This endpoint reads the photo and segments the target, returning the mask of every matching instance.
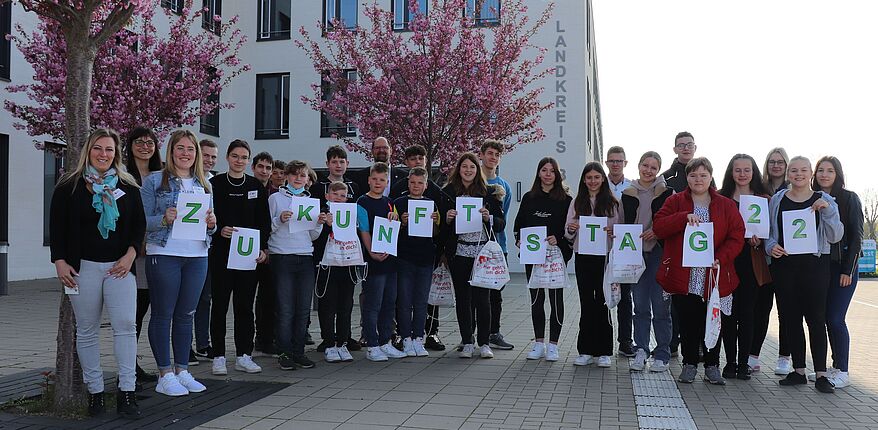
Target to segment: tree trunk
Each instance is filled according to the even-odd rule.
[[[84,393],[81,367],[76,350],[75,318],[69,298],[66,294],[62,294],[58,327],[56,364],[53,405],[56,412],[72,411],[84,405]]]

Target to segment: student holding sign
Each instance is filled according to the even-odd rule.
[[[187,130],[177,130],[171,134],[167,147],[165,168],[159,173],[155,173],[146,178],[140,190],[147,222],[146,251],[148,257],[146,270],[150,288],[151,316],[148,329],[150,344],[161,375],[155,391],[170,396],[179,396],[194,392],[203,392],[206,388],[187,371],[191,349],[194,313],[204,285],[208,266],[208,250],[217,222],[212,210],[211,186],[204,174],[201,149],[194,134]],[[197,234],[189,238],[178,238],[173,232],[180,226],[187,226]],[[193,201],[184,207],[185,212],[178,212],[178,201]],[[173,347],[174,362],[172,366],[169,345]],[[207,205],[200,203],[206,197]],[[173,340],[170,335],[173,329]]]
[[[709,161],[704,157],[692,159],[685,168],[688,186],[684,191],[669,197],[655,217],[653,228],[658,239],[664,240],[665,244],[657,279],[667,293],[672,294],[673,305],[676,309],[679,321],[683,359],[683,369],[678,380],[684,383],[694,382],[699,361],[699,350],[704,350],[705,381],[717,385],[726,384],[719,369],[719,345],[709,349],[704,343],[707,308],[705,298],[710,296],[711,288],[718,288],[722,313],[730,315],[732,305],[732,293],[738,285],[738,278],[733,263],[744,245],[744,225],[734,201],[721,195],[711,186],[713,169]],[[712,253],[714,257],[712,267],[683,267],[684,254]],[[703,223],[711,223],[713,227],[713,246],[711,250],[709,233],[698,229],[686,238],[687,226],[698,226]],[[718,272],[718,285],[714,284]]]
[[[664,178],[658,175],[662,163],[660,155],[652,150],[642,155],[638,163],[639,179],[632,182],[630,187],[623,191],[621,200],[625,224],[640,224],[644,230],[641,236],[643,243],[642,251],[645,264],[645,270],[637,283],[631,287],[634,304],[634,340],[636,344],[634,359],[630,364],[631,370],[642,371],[646,366],[646,361],[650,354],[650,323],[652,325],[656,341],[653,364],[649,367],[651,371],[660,372],[666,371],[671,357],[670,345],[672,330],[670,315],[670,300],[665,299],[661,288],[656,282],[655,277],[659,266],[662,250],[652,229],[653,217],[673,191],[666,186]],[[630,350],[620,346],[620,353],[629,356]]]
[[[563,182],[557,161],[551,157],[544,157],[537,165],[537,171],[530,191],[524,193],[513,227],[517,247],[536,248],[548,245],[558,246],[561,250],[565,264],[572,257],[572,250],[569,241],[564,238],[566,214],[572,200]],[[564,314],[563,289],[530,288],[532,322],[535,335],[534,345],[526,358],[533,361],[544,357],[547,361],[557,361],[559,357],[558,345]],[[545,242],[534,240],[528,237],[521,237],[522,228],[541,226],[547,227]],[[545,342],[546,315],[544,307],[547,293],[547,289],[551,311],[549,318],[549,343]],[[526,274],[529,281],[534,266],[533,264],[525,264]]]
[[[314,363],[304,354],[308,320],[311,308],[311,300],[315,283],[315,262],[313,256],[313,241],[320,235],[327,216],[314,209],[301,214],[292,212],[295,203],[310,199],[307,189],[310,168],[307,163],[294,159],[285,166],[287,182],[280,190],[269,197],[269,207],[272,231],[268,243],[276,292],[277,312],[276,342],[280,353],[278,359],[279,367],[283,370],[293,370],[297,367],[305,369],[314,367]],[[296,221],[300,215],[304,218],[311,215],[316,221],[316,226],[309,229],[291,229],[290,224]]]
[[[850,384],[848,372],[850,337],[845,321],[846,314],[856,288],[858,279],[858,259],[862,246],[864,218],[862,205],[858,196],[853,192],[845,189],[845,179],[840,161],[836,157],[828,156],[818,160],[812,188],[829,194],[834,197],[839,207],[840,219],[845,228],[842,240],[831,245],[830,276],[826,307],[827,330],[834,363],[828,372],[830,381],[837,388],[844,388]]]
[[[120,138],[113,130],[99,129],[91,133],[76,166],[59,181],[52,196],[50,215],[51,258],[61,283],[68,292],[76,321],[76,348],[82,367],[82,377],[88,391],[88,414],[94,416],[104,412],[104,375],[101,367],[99,338],[102,310],[106,307],[114,334],[114,348],[118,371],[117,411],[130,419],[141,416],[135,397],[136,335],[135,313],[137,290],[132,265],[141,248],[145,229],[144,213],[136,180],[123,168]]]
[[[438,231],[438,213],[435,209],[435,202],[425,197],[427,186],[427,171],[422,167],[414,167],[409,170],[408,181],[408,192],[394,201],[394,211],[400,218],[403,228],[399,235],[399,257],[396,261],[398,266],[397,309],[397,330],[403,341],[403,351],[408,356],[417,356],[424,357],[429,355],[424,346],[427,300],[432,280],[436,248],[433,238],[434,232]]]
[[[609,179],[598,162],[590,162],[585,166],[581,175],[577,197],[570,204],[567,213],[565,238],[574,241],[574,248],[579,250],[579,244],[597,237],[603,240],[603,255],[576,254],[575,266],[581,311],[577,349],[579,354],[573,365],[584,366],[594,363],[596,358],[598,367],[610,367],[613,353],[613,331],[610,315],[603,292],[604,270],[607,262],[608,236],[606,232],[611,231],[614,225],[622,222],[621,206],[611,190]],[[580,225],[580,218],[584,216],[605,218],[604,235],[598,235],[596,231],[601,225]]]
[[[805,339],[802,318],[808,323],[812,359],[814,364],[816,387],[819,391],[827,393],[834,392],[834,388],[826,373],[827,340],[826,335],[826,304],[830,278],[831,244],[843,239],[844,227],[839,217],[838,206],[830,194],[811,190],[812,170],[810,160],[798,155],[790,160],[788,171],[789,189],[780,191],[771,198],[769,206],[772,225],[771,235],[766,241],[766,252],[772,257],[771,272],[777,288],[778,307],[785,322],[787,340],[792,354],[794,371],[779,383],[784,386],[808,384],[805,374]],[[812,249],[812,251],[793,253],[792,248]]]
[[[233,296],[235,359],[234,369],[248,373],[257,373],[263,370],[252,359],[255,332],[254,309],[258,277],[255,267],[251,270],[240,270],[226,267],[232,253],[261,264],[267,260],[268,238],[271,231],[267,189],[258,179],[244,173],[250,161],[251,150],[248,142],[237,139],[229,144],[226,157],[229,170],[210,179],[218,221],[217,232],[214,236],[209,255],[211,274],[212,301],[210,321],[213,359],[212,375],[227,375],[225,352],[226,319],[230,302]],[[240,236],[232,243],[233,233],[239,228],[259,230],[259,243],[253,243],[252,238],[246,244]]]
[[[746,243],[734,261],[734,267],[740,282],[733,294],[732,315],[722,315],[722,340],[725,346],[726,363],[721,375],[725,378],[750,379],[749,356],[752,346],[757,292],[767,281],[760,282],[756,273],[767,273],[767,263],[764,255],[763,242],[757,235],[745,238]],[[758,166],[751,156],[744,154],[736,154],[729,162],[719,194],[734,200],[740,209],[747,196],[755,196],[764,199],[768,197],[763,184]],[[760,209],[761,205],[751,205],[742,212],[742,220],[748,225],[768,220],[768,211]]]
[[[482,197],[484,207],[476,208],[467,208],[468,213],[460,213],[455,209],[448,209],[443,216],[445,221],[440,232],[445,257],[448,262],[455,290],[456,310],[463,348],[460,353],[460,358],[472,358],[476,348],[473,339],[473,307],[477,315],[478,334],[477,339],[481,358],[493,358],[493,352],[489,345],[489,334],[491,322],[491,307],[489,289],[469,285],[475,259],[488,239],[488,229],[498,232],[505,228],[505,221],[501,204],[505,193],[501,186],[487,184],[483,175],[476,155],[468,152],[459,157],[443,191],[450,196],[459,197]],[[455,228],[455,219],[460,216],[479,217],[482,222],[482,229],[477,232],[458,234]]]

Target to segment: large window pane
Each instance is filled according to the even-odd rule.
[[[281,138],[288,136],[289,128],[289,74],[271,74],[269,75],[257,75],[256,96],[256,139]]]
[[[413,18],[410,8],[412,2],[416,1],[418,6],[418,13],[423,14],[427,14],[429,0],[396,0],[392,0],[393,11],[394,15],[394,21],[393,28],[396,30],[404,30],[408,28],[409,24]]]
[[[289,39],[291,26],[291,0],[260,0],[259,7],[260,18],[259,23],[260,28],[258,35],[258,40],[275,39]]]
[[[46,142],[44,153],[44,167],[43,198],[44,202],[43,245],[48,247],[50,244],[49,230],[51,201],[55,186],[61,175],[61,172],[64,166],[63,161],[63,146],[55,143]]]
[[[7,3],[0,5],[0,78],[9,79],[10,77],[10,65],[11,41],[6,38],[7,35],[11,34],[11,25],[12,3],[8,1]]]
[[[473,18],[475,25],[495,25],[499,24],[500,20],[501,4],[500,0],[467,0],[466,8],[465,12],[467,17]]]
[[[324,18],[323,22],[326,29],[331,31],[333,20],[337,19],[341,22],[341,26],[348,29],[354,29],[357,25],[358,13],[357,4],[357,0],[324,0]]]
[[[354,124],[344,123],[323,111],[321,111],[321,137],[331,137],[334,135],[347,137],[356,136],[357,130]],[[334,94],[338,87],[323,81],[321,88],[322,93],[321,96],[324,101],[330,101],[334,99]],[[357,72],[354,70],[345,70],[345,78],[348,82],[357,80]],[[328,72],[324,72],[323,77],[325,77]]]
[[[4,134],[0,134],[0,242],[8,242],[9,208],[9,171],[10,167],[9,162],[9,136]]]

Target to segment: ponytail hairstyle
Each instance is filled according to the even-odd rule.
[[[598,216],[613,217],[618,209],[619,203],[610,189],[609,185],[608,178],[600,163],[596,162],[589,162],[584,166],[581,176],[576,197],[574,201],[574,209],[577,216]],[[585,182],[586,175],[593,171],[598,172],[602,178],[602,182],[595,199],[595,207],[592,209],[589,190]]]

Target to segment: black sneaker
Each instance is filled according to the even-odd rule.
[[[357,343],[362,347],[368,347],[368,343],[365,337],[363,336],[362,335]]]
[[[360,343],[351,338],[350,337],[346,343],[347,349],[350,351],[360,351],[362,347],[361,347]]]
[[[317,351],[322,352],[323,352],[329,347],[335,346],[335,342],[333,341],[323,340],[317,347]]]
[[[815,388],[819,391],[823,393],[835,393],[835,387],[829,379],[825,376],[822,376],[816,379]]]
[[[261,345],[257,347],[254,347],[254,351],[258,353],[263,356],[276,357],[278,353],[277,349],[271,344],[266,345]]]
[[[293,363],[300,368],[305,369],[309,369],[314,367],[315,363],[309,359],[304,355],[294,355],[292,358]]]
[[[196,366],[200,364],[195,352],[193,349],[190,349],[190,353],[188,363],[189,366]]]
[[[740,380],[750,380],[751,378],[750,373],[751,375],[751,370],[749,364],[743,363],[737,366],[736,378]]]
[[[200,349],[196,349],[195,351],[195,355],[202,358],[209,359],[212,357],[211,346],[207,345],[209,346]]]
[[[786,378],[780,380],[779,385],[785,386],[802,385],[806,385],[807,381],[806,376],[793,371],[786,376]]]
[[[136,401],[136,397],[134,392],[118,391],[116,395],[117,403],[117,413],[125,418],[134,419],[140,418],[141,414]]]
[[[104,396],[104,392],[99,392],[101,393],[89,394],[88,403],[88,415],[94,417],[103,414],[105,411]]]
[[[445,345],[441,341],[441,339],[436,334],[427,336],[426,341],[425,339],[424,347],[429,350],[438,351],[443,351],[446,349]]]
[[[142,383],[145,382],[157,382],[158,378],[157,375],[148,373],[141,368],[138,363],[136,366],[136,380]]]
[[[305,345],[314,345],[315,343],[310,333],[306,333],[305,341]]]
[[[727,363],[724,367],[722,373],[722,377],[728,379],[735,379],[737,376],[737,367],[736,363]]]
[[[636,352],[634,351],[633,344],[629,342],[630,343],[620,343],[619,345],[618,354],[621,356],[630,358],[635,356]]]
[[[510,350],[514,349],[514,345],[511,344],[505,341],[502,334],[498,333],[489,335],[489,343],[491,347],[500,350]]]
[[[296,366],[293,359],[290,355],[285,353],[280,353],[278,359],[279,367],[283,370],[295,370]]]

